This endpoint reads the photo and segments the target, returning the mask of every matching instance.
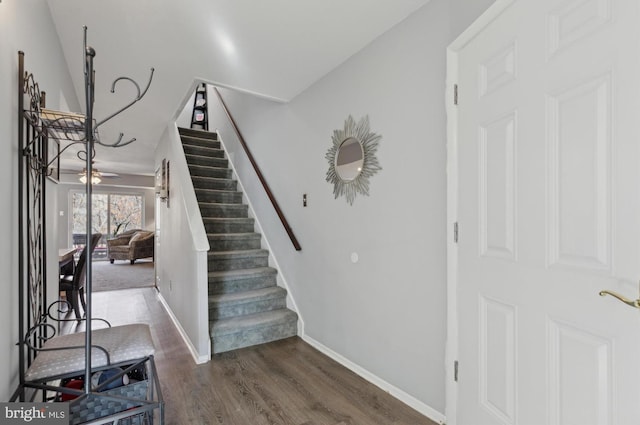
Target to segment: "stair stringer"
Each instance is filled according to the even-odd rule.
[[[254,219],[254,230],[261,234],[261,243],[264,248],[268,250],[269,254],[268,260],[270,265],[278,271],[276,278],[277,285],[286,289],[287,293],[286,299],[287,307],[298,315],[297,331],[297,335],[301,337],[304,333],[304,319],[298,307],[292,292],[287,282],[284,271],[280,266],[268,240],[261,224],[260,219],[256,213],[253,205],[244,187],[241,179],[235,168],[233,157],[227,153],[229,152],[226,146],[220,131],[217,128],[209,131],[215,132],[225,152],[225,155],[228,160],[228,165],[232,172],[235,179],[241,190],[244,203],[248,206],[248,216]]]

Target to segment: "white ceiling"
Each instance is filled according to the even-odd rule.
[[[142,101],[100,128],[101,139],[105,142],[115,141],[120,131],[125,133],[125,138],[136,137],[137,141],[128,147],[117,149],[98,149],[96,166],[105,171],[135,174],[153,174],[154,154],[156,143],[170,120],[182,106],[195,80],[200,79],[286,101],[291,99],[383,33],[425,4],[430,0],[136,0],[48,0],[49,5],[80,102],[84,104],[84,83],[82,55],[83,25],[88,26],[88,45],[95,47],[96,91],[95,117],[100,120],[127,103],[134,95],[133,85],[126,82],[119,83],[114,94],[110,93],[112,80],[121,76],[131,77],[145,87],[151,66],[156,70],[150,90]]]

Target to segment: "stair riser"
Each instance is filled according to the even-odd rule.
[[[189,169],[191,177],[208,177],[222,179],[227,179],[232,180],[233,176],[232,170],[225,168],[220,168],[197,166],[189,165]]]
[[[210,146],[192,145],[183,143],[183,147],[185,154],[190,155],[196,155],[200,156],[220,158],[224,158],[224,151],[219,147],[220,143],[218,142],[213,142]]]
[[[190,165],[199,165],[211,167],[228,168],[228,160],[223,158],[219,158],[203,156],[191,155],[186,155],[187,163]]]
[[[225,294],[243,291],[247,291],[276,286],[276,274],[244,279],[237,279],[222,281],[210,282],[208,286],[210,294]]]
[[[237,191],[237,181],[233,180],[218,179],[214,179],[205,177],[196,176],[192,176],[192,181],[195,189],[207,189],[224,190]]]
[[[224,203],[229,204],[241,204],[243,199],[242,198],[242,193],[238,192],[224,191],[219,192],[203,190],[196,190],[196,195],[198,202]]]
[[[210,320],[225,319],[227,318],[276,310],[282,308],[286,308],[286,296],[276,298],[263,300],[258,300],[241,304],[223,305],[210,305],[209,314]]]
[[[213,353],[215,354],[264,343],[286,338],[297,335],[297,321],[294,320],[266,328],[252,329],[245,330],[240,332],[217,337],[214,335],[212,338]]]
[[[209,222],[205,222],[205,228],[207,233],[246,233],[254,231],[254,219],[247,219],[243,221],[229,221]]]
[[[234,239],[220,240],[222,239],[209,238],[210,251],[231,251],[246,250],[261,249],[261,242],[260,238],[240,239]]]
[[[268,266],[268,256],[262,257],[253,257],[231,258],[220,259],[209,257],[208,264],[208,269],[211,271],[222,271],[233,270],[248,269]]]
[[[233,218],[246,218],[248,215],[248,206],[240,204],[238,205],[231,205],[227,204],[223,205],[209,204],[205,204],[201,203],[200,206],[201,213],[203,217]]]

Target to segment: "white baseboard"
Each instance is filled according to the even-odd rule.
[[[422,414],[431,420],[443,425],[446,421],[445,415],[441,413],[391,384],[387,382],[365,369],[352,362],[309,336],[303,334],[302,339],[321,352],[341,364],[347,368],[394,397]]]
[[[204,355],[199,354],[197,350],[192,343],[186,332],[181,325],[179,321],[172,311],[170,307],[160,292],[158,290],[157,295],[161,303],[169,315],[172,321],[176,327],[182,338],[186,344],[196,364],[200,364],[207,363],[210,359],[210,354]]]

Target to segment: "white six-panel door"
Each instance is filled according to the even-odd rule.
[[[510,2],[486,25],[456,47],[456,69],[449,71],[458,84],[458,104],[449,118],[455,122],[449,140],[455,157],[449,159],[454,181],[451,203],[459,230],[458,242],[449,247],[454,260],[453,288],[457,338],[452,355],[459,363],[453,421],[460,425],[500,424],[565,425],[611,424],[626,425],[640,424],[640,311],[598,292],[607,288],[633,299],[639,298],[640,260],[640,1],[634,0],[522,0]]]

